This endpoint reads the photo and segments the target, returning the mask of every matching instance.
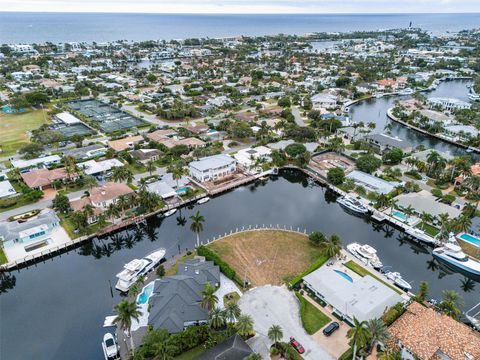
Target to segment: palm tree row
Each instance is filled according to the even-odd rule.
[[[350,340],[349,344],[353,347],[353,354],[352,359],[355,360],[358,349],[361,349],[363,355],[367,355],[367,352],[374,347],[376,343],[380,342],[384,343],[389,337],[388,330],[384,322],[380,319],[374,319],[367,321],[360,321],[354,317],[353,322],[353,326],[347,331],[347,336]]]

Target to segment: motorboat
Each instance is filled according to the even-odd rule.
[[[115,337],[110,333],[106,333],[103,338],[102,345],[103,352],[104,354],[105,360],[109,360],[118,359],[119,357],[119,353],[117,344],[115,340]]]
[[[422,242],[429,244],[434,244],[434,245],[438,244],[438,241],[434,238],[430,236],[422,230],[417,228],[410,227],[405,230],[406,234],[407,234],[416,239]]]
[[[412,95],[414,92],[414,90],[410,88],[408,88],[401,90],[399,93],[399,95]]]
[[[174,209],[171,209],[164,213],[164,216],[167,217],[168,217],[176,213],[177,209],[176,208],[172,208]]]
[[[161,262],[165,255],[166,251],[164,248],[160,248],[141,259],[135,259],[124,265],[124,269],[119,273],[116,276],[118,279],[116,286],[116,289],[122,292],[128,292],[129,288],[142,276],[145,275]]]
[[[396,272],[387,272],[385,275],[386,277],[392,281],[398,287],[404,290],[408,291],[412,289],[411,285],[405,280],[402,277],[400,273]]]
[[[363,262],[367,265],[374,267],[375,269],[379,269],[383,267],[383,265],[379,259],[377,255],[377,251],[371,246],[367,244],[363,245],[359,244],[355,242],[347,245],[347,249],[350,253]]]
[[[197,204],[203,204],[209,201],[211,199],[208,197],[204,197],[200,199],[197,201]]]
[[[356,213],[361,214],[367,214],[369,211],[367,207],[365,206],[359,201],[351,196],[346,195],[336,201],[342,206]]]
[[[434,257],[454,267],[475,275],[480,276],[480,261],[474,259],[466,255],[458,244],[453,233],[450,233],[447,242],[443,246],[435,248],[432,253]]]

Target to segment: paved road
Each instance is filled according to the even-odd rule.
[[[296,124],[301,127],[306,127],[306,125],[301,117],[299,108],[296,106],[292,106],[291,109],[291,111],[294,117],[295,121]]]
[[[286,288],[267,285],[255,288],[245,293],[239,300],[239,305],[243,313],[251,315],[255,321],[254,326],[255,331],[263,338],[267,336],[268,330],[271,325],[276,324],[281,326],[284,334],[283,341],[288,341],[291,336],[295,337],[305,348],[305,352],[302,356],[306,359],[315,360],[334,360],[314,339],[305,332],[301,323],[298,301],[292,292],[288,291]]]

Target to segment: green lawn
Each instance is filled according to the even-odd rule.
[[[424,231],[429,235],[433,237],[435,237],[440,231],[439,229],[427,223],[423,223],[423,222],[416,227]]]
[[[7,263],[7,259],[5,254],[3,250],[3,247],[0,247],[0,265],[6,263]]]
[[[81,234],[82,233],[75,233],[74,231],[76,227],[68,217],[68,214],[67,216],[63,214],[59,214],[60,221],[60,225],[64,228],[67,233],[72,240],[79,237],[96,233],[99,230],[103,228],[107,227],[111,225],[111,223],[107,221],[104,226],[100,227],[101,226],[97,223],[93,224],[87,227],[85,233]]]
[[[295,293],[300,303],[300,310],[302,323],[304,328],[307,333],[311,335],[315,333],[323,327],[330,322],[330,318],[324,314],[313,305],[309,302],[301,295],[299,293]]]
[[[386,282],[369,271],[363,267],[351,260],[343,264],[345,266],[349,269],[361,276],[363,277],[364,276],[369,275],[389,287],[396,292],[401,295],[402,293],[399,289],[387,282]]]
[[[20,114],[0,114],[0,140],[1,156],[6,156],[13,155],[20,148],[30,142],[27,136],[27,132],[38,128],[45,123],[45,117],[41,109],[37,111],[31,111]]]
[[[202,344],[185,352],[178,356],[173,359],[176,360],[192,360],[194,359],[201,354],[206,351],[206,350]]]

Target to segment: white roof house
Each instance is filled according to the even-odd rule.
[[[352,279],[349,275],[331,267],[323,266],[303,278],[304,284],[313,291],[323,300],[332,306],[337,314],[352,322],[354,317],[361,321],[379,318],[386,310],[399,302],[403,301],[402,297],[392,289],[369,275],[360,278]]]
[[[469,109],[471,106],[471,104],[467,102],[454,98],[431,97],[430,97],[427,100],[431,107],[432,106],[439,106],[444,109],[446,110],[463,109]]]
[[[20,169],[28,168],[40,165],[48,166],[52,164],[59,164],[61,161],[61,157],[58,155],[50,155],[52,156],[48,156],[27,160],[12,160],[11,162],[13,167]]]
[[[177,194],[175,190],[165,182],[163,181],[157,181],[147,185],[147,191],[151,192],[156,194],[164,199],[170,198],[176,196]]]
[[[236,165],[237,161],[233,158],[225,154],[221,154],[217,155],[209,156],[196,161],[189,163],[189,172],[191,177],[201,182],[215,180],[227,176],[236,171]]]
[[[377,177],[361,171],[355,170],[348,174],[347,178],[353,179],[356,184],[366,188],[366,190],[371,191],[382,194],[386,194],[390,192],[395,189],[395,187],[400,185],[402,183],[396,182],[389,182]]]
[[[76,117],[73,115],[67,112],[63,112],[56,115],[55,116],[56,119],[67,125],[78,124],[76,123],[81,123],[81,120]]]
[[[6,180],[0,182],[0,198],[8,197],[12,196],[16,194],[16,191],[8,180]]]
[[[322,93],[318,93],[320,94],[313,95],[310,100],[311,100],[313,107],[320,107],[329,108],[334,107],[337,105],[338,97],[334,95],[330,94]]]
[[[106,159],[108,160],[99,161],[91,160],[78,164],[79,168],[83,170],[85,174],[89,175],[93,175],[110,171],[114,167],[121,167],[125,165],[117,159]]]
[[[262,159],[269,160],[271,153],[271,149],[264,146],[258,146],[260,147],[242,149],[237,152],[234,156],[238,163],[245,167],[252,166],[255,162],[256,159]]]
[[[420,190],[422,191],[416,193],[414,192],[412,193],[402,194],[397,197],[397,205],[403,208],[406,208],[410,206],[414,208],[417,213],[420,214],[424,212],[428,213],[434,216],[437,216],[443,213],[447,213],[451,219],[456,218],[461,215],[461,210],[447,204],[442,203],[437,201],[437,199],[429,192],[425,190]]]

